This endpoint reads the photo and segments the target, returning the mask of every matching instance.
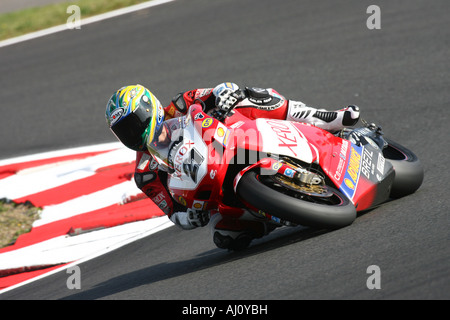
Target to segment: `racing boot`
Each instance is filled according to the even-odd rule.
[[[289,101],[288,113],[286,120],[307,123],[331,132],[335,132],[341,130],[346,127],[354,126],[359,120],[360,114],[359,108],[357,106],[351,105],[343,109],[335,111],[328,111],[324,109],[318,109],[306,106],[304,103],[296,101]]]
[[[213,240],[217,247],[221,249],[227,249],[231,251],[239,251],[244,249],[248,247],[253,239],[252,235],[245,233],[240,233],[235,237],[228,235],[224,235],[224,231],[216,231],[213,236]]]
[[[275,229],[275,227],[260,221],[254,221],[224,218],[220,214],[216,214],[211,219],[211,228],[213,232],[213,241],[218,248],[225,249],[232,251],[237,251],[242,250],[248,247],[253,239],[261,238]]]

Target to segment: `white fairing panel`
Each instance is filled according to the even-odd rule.
[[[263,146],[263,152],[272,153],[294,157],[306,163],[311,163],[315,158],[310,147],[310,145],[301,132],[290,122],[286,121],[271,119],[257,119],[256,121],[258,129],[261,133]]]
[[[208,158],[208,148],[201,136],[194,127],[192,119],[188,116],[185,121],[186,126],[183,130],[183,141],[176,151],[173,160],[175,172],[169,175],[168,184],[169,188],[188,190],[195,190],[199,184],[207,173]]]

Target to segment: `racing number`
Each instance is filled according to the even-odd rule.
[[[184,171],[186,175],[190,176],[192,180],[196,183],[197,183],[197,174],[199,169],[201,165],[204,160],[204,157],[199,153],[195,147],[193,148],[192,148],[190,152],[190,156],[184,161],[183,166],[183,171]]]

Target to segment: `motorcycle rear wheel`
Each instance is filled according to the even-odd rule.
[[[383,149],[383,155],[387,161],[388,161],[393,165],[395,173],[394,181],[391,189],[390,196],[393,198],[399,198],[414,193],[422,184],[424,176],[423,168],[417,156],[413,152],[388,138],[384,138],[389,145]]]
[[[343,194],[334,188],[326,185],[326,196],[316,193],[311,193],[295,192],[290,188],[276,182],[277,180],[265,175],[261,175],[254,171],[249,171],[242,176],[237,187],[237,193],[244,202],[254,207],[280,219],[292,222],[300,225],[334,229],[344,227],[351,224],[356,218],[356,210],[352,202]]]

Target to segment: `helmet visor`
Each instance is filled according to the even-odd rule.
[[[122,143],[127,147],[134,150],[138,150],[142,149],[144,142],[142,136],[145,131],[149,125],[152,118],[152,108],[145,104],[141,101],[139,107],[129,114],[121,119],[114,125],[110,128],[113,132]]]
[[[158,163],[164,167],[171,167],[169,159],[170,157],[169,153],[173,150],[177,149],[174,144],[178,144],[179,142],[183,140],[183,135],[182,118],[173,118],[163,122],[161,129],[157,132],[155,134],[152,141],[147,144],[147,149],[158,162]]]

